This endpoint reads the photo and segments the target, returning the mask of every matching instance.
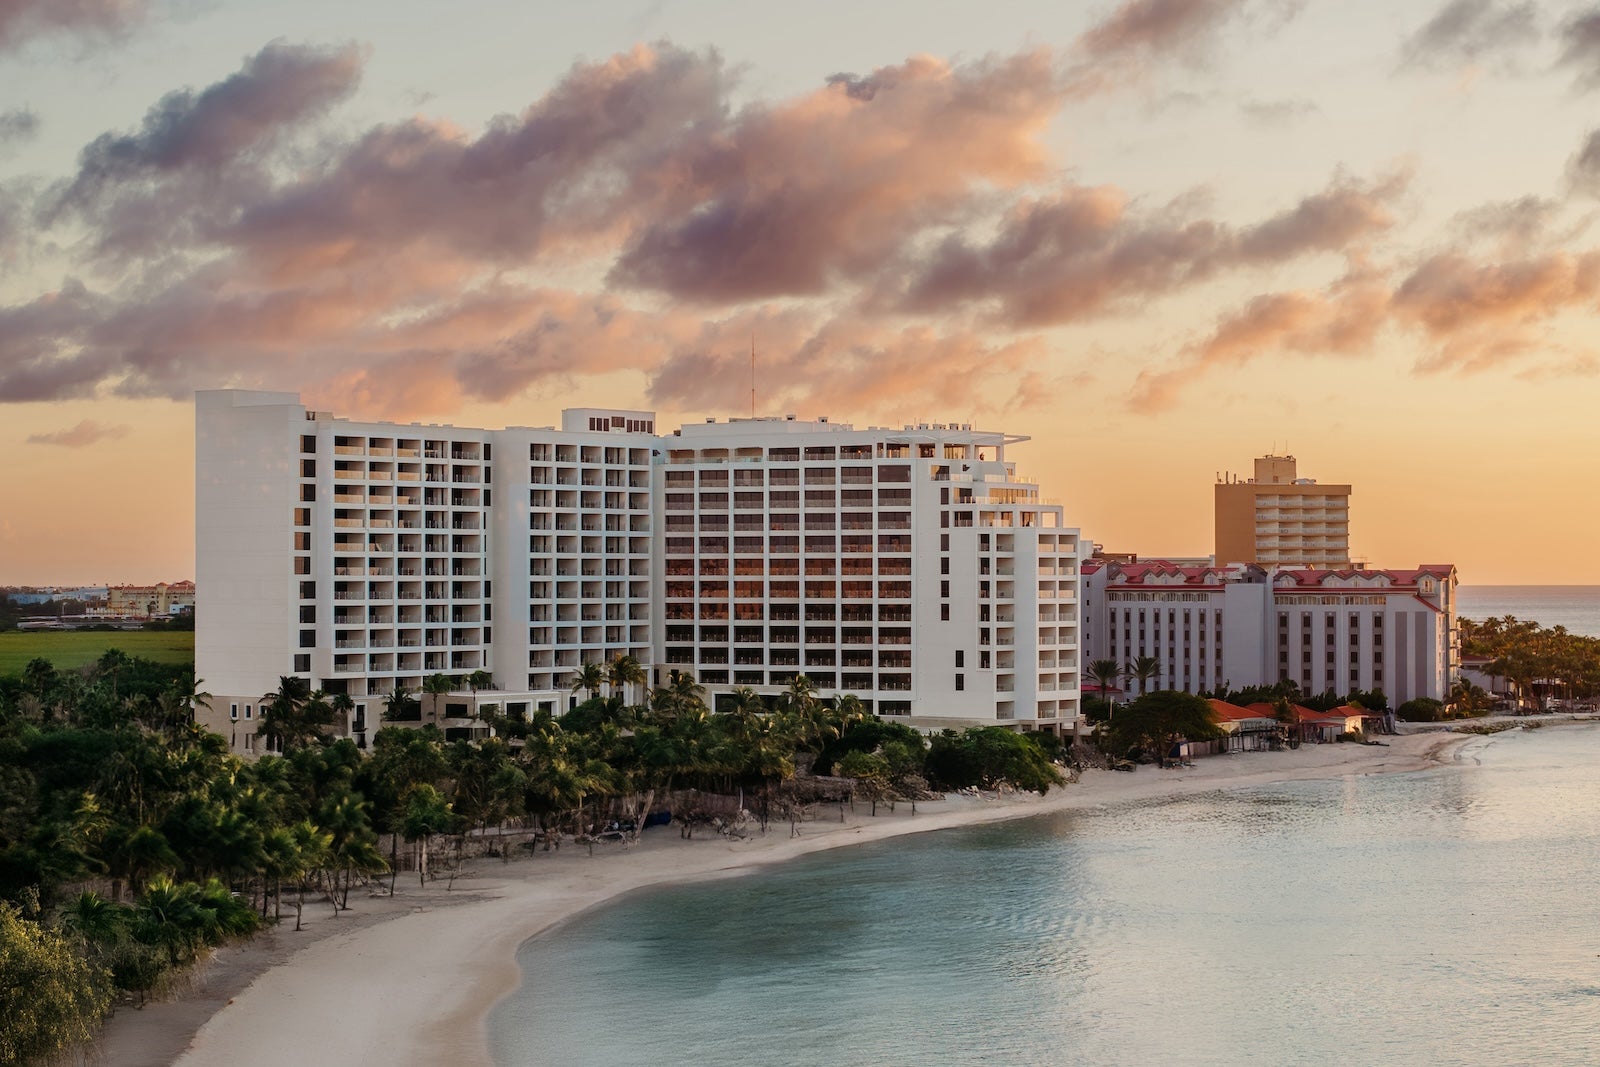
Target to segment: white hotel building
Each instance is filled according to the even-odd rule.
[[[559,428],[484,430],[349,421],[304,408],[294,394],[225,390],[197,394],[197,671],[215,695],[211,724],[241,751],[255,751],[254,722],[261,695],[291,673],[356,703],[348,728],[362,742],[377,727],[383,696],[433,675],[493,674],[492,699],[510,713],[565,709],[577,667],[630,653],[660,682],[674,669],[692,672],[713,698],[744,686],[772,696],[804,672],[825,697],[854,693],[872,710],[922,728],[985,723],[1070,730],[1079,708],[1078,535],[1005,456],[1023,438],[943,423],[890,430],[784,419],[710,421],[658,436],[652,412],[568,409]]]
[[[1162,671],[1150,686],[1196,692],[1294,682],[1304,694],[1381,689],[1395,706],[1418,696],[1446,700],[1459,669],[1455,597],[1457,574],[1453,565],[1426,565],[1412,570],[1344,569],[1289,569],[1246,564],[1224,566],[1186,565],[1160,560],[1124,563],[1095,559],[1084,562],[1084,662],[1110,658],[1123,666],[1144,655],[1156,659]]]

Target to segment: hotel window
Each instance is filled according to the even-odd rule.
[[[252,706],[247,704],[244,708],[244,718],[249,721],[252,717]]]
[[[955,674],[955,691],[964,691],[964,675],[960,674]]]
[[[964,650],[958,650],[954,652],[955,660],[955,665],[958,669],[964,667]]]
[[[235,703],[230,705],[230,720],[237,720],[239,716],[239,705]]]

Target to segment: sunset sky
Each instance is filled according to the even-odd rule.
[[[662,425],[748,413],[749,344],[756,339],[760,411],[877,425],[956,420],[1033,436],[1012,455],[1090,538],[1141,555],[1209,553],[1214,479],[1273,449],[1297,454],[1303,476],[1352,484],[1352,551],[1381,567],[1456,562],[1466,583],[1599,583],[1600,363],[1600,6],[1504,1],[1144,0],[1068,3],[431,3],[414,0],[0,0],[0,503],[0,583],[169,581],[193,575],[193,390],[226,386],[289,389],[340,415],[492,426],[553,423],[565,405],[654,408]]]

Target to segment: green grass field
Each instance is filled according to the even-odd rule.
[[[27,662],[37,657],[47,658],[59,669],[72,669],[94,662],[108,649],[117,648],[132,657],[139,657],[159,663],[193,665],[195,634],[191,631],[154,632],[136,631],[33,631],[0,633],[0,675],[20,674]]]

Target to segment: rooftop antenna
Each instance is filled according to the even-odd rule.
[[[752,330],[751,347],[751,416],[753,420],[756,415],[756,367],[755,336]]]

